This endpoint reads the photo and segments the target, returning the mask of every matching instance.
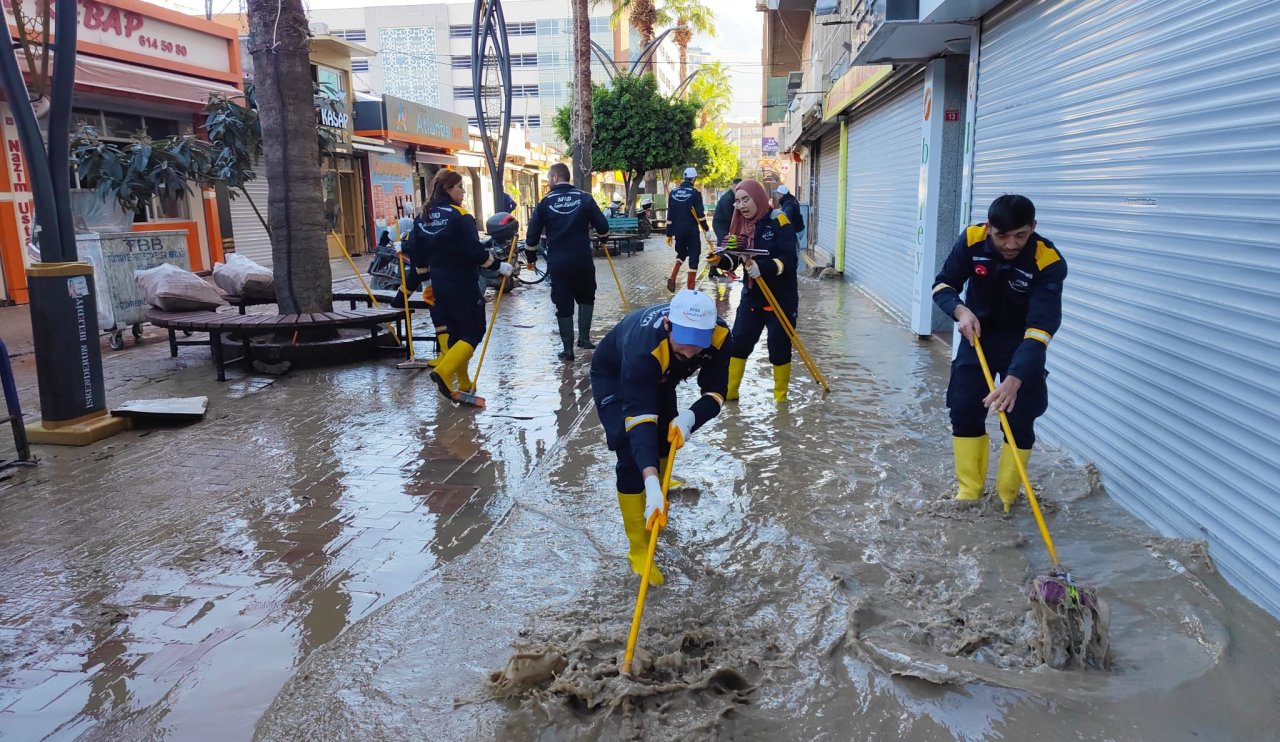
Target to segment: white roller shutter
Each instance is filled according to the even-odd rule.
[[[266,267],[272,267],[271,244],[266,231],[253,208],[243,194],[236,193],[236,197],[230,200],[230,210],[234,243],[236,252]],[[268,189],[265,174],[261,173],[258,178],[247,183],[245,189],[265,218],[267,214]]]
[[[1047,436],[1096,463],[1112,496],[1167,534],[1208,539],[1216,564],[1240,589],[1275,614],[1280,614],[1280,306],[1280,3],[1273,0],[1075,0],[1018,4],[985,21],[980,48],[972,220],[983,221],[988,202],[1005,191],[1025,194],[1036,203],[1041,233],[1059,246],[1071,270],[1064,292],[1064,322],[1049,351],[1051,407],[1042,424]]]
[[[835,255],[837,231],[837,194],[839,178],[839,130],[837,129],[819,139],[818,174],[818,188],[813,197],[817,207],[817,221],[816,246],[829,255]]]
[[[917,218],[923,103],[923,84],[916,81],[905,90],[851,121],[848,128],[848,182],[845,266],[845,274],[877,298],[894,315],[905,320],[909,318],[914,297],[913,279],[915,271]]]

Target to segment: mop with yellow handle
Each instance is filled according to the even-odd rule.
[[[1056,669],[1087,667],[1097,669],[1107,669],[1111,662],[1109,635],[1110,611],[1095,589],[1075,582],[1070,572],[1061,564],[1022,458],[1009,451],[1014,460],[1051,563],[1050,573],[1034,577],[1028,584],[1026,593],[1042,630],[1034,645],[1043,662]],[[972,339],[989,390],[995,393],[996,385],[976,331]],[[1018,450],[1006,412],[998,410],[999,419],[1009,447]]]
[[[630,675],[632,671],[635,651],[654,559],[658,534],[667,524],[667,510],[669,503],[665,500],[670,487],[674,462],[680,441],[672,440],[662,479],[662,489],[664,497],[664,505],[661,511],[654,514],[647,525],[650,531],[650,538],[648,546],[645,566],[635,607],[621,671],[622,675]]]

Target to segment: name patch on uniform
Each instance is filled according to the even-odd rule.
[[[774,233],[771,227],[763,227],[759,235],[761,240],[772,240],[774,237]]]
[[[670,196],[672,200],[683,202],[687,201],[692,197],[693,191],[681,188],[678,188],[671,191]]]
[[[558,197],[549,204],[549,208],[556,213],[561,214],[570,214],[577,210],[581,205],[582,201],[580,195],[564,195]]]

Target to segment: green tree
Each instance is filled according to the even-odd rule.
[[[698,124],[699,128],[720,127],[732,106],[733,92],[728,70],[722,62],[714,61],[701,67],[698,76],[690,83],[690,99],[699,103]]]
[[[597,171],[622,170],[627,194],[626,202],[629,214],[633,211],[637,193],[645,173],[663,168],[682,166],[694,158],[693,134],[697,105],[690,101],[673,100],[659,93],[654,76],[646,74],[638,76],[623,75],[616,78],[610,86],[594,86],[592,102],[594,133],[592,145],[594,166]],[[571,132],[570,110],[572,101],[557,113],[554,123],[558,137],[567,138]]]
[[[694,154],[692,160],[698,171],[701,184],[707,187],[720,189],[729,186],[739,170],[739,150],[737,146],[728,142],[722,133],[713,128],[700,128],[693,131]]]

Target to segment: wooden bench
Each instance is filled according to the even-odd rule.
[[[237,308],[240,315],[245,315],[248,307],[275,304],[277,299],[273,298],[260,298],[244,297],[233,295],[223,295],[225,301],[232,306]]]
[[[630,255],[641,248],[641,238],[639,232],[639,219],[635,217],[607,217],[609,228],[608,242],[612,243],[611,255],[618,255],[625,252]],[[593,236],[594,250],[597,257],[601,255],[605,247],[598,238]]]
[[[376,342],[379,325],[394,321],[398,315],[403,316],[403,310],[387,308],[383,309],[360,309],[322,313],[277,315],[269,314],[242,315],[229,312],[200,311],[192,312],[165,312],[153,310],[146,314],[149,322],[168,331],[171,356],[176,358],[179,346],[206,345],[210,347],[218,381],[225,381],[225,366],[242,360],[249,365],[251,339],[256,336],[306,329],[357,327],[369,327]],[[240,338],[244,353],[240,358],[224,359],[222,339],[223,334],[234,334]],[[208,340],[177,340],[176,331],[208,333]]]

